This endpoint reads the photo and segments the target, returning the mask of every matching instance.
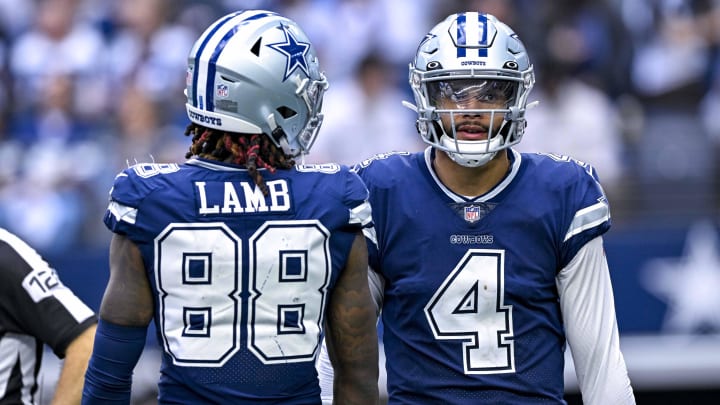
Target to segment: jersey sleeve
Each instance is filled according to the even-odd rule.
[[[0,304],[9,316],[4,326],[10,331],[36,337],[51,348],[58,357],[63,358],[68,345],[89,326],[97,322],[96,314],[61,282],[56,271],[31,247],[19,238],[4,230],[0,230],[0,278],[2,278]]]
[[[158,187],[158,183],[149,181],[152,176],[164,171],[171,172],[177,170],[177,165],[138,164],[119,173],[115,179],[109,195],[109,203],[103,219],[106,226],[113,232],[126,235],[131,234],[134,227],[138,211],[144,199]]]
[[[368,188],[370,205],[374,207],[380,207],[384,208],[373,213],[374,218],[381,216],[379,223],[388,223],[386,216],[393,210],[386,209],[384,201],[385,201],[387,190],[391,189],[394,183],[401,181],[397,174],[399,172],[398,167],[402,167],[408,165],[408,161],[399,157],[405,157],[410,155],[406,152],[380,154],[362,162],[353,167],[353,171],[357,173]],[[378,221],[374,221],[373,227],[364,231],[367,241],[369,266],[379,272],[382,272],[379,253],[379,246],[383,242],[378,239],[383,232],[377,228]]]
[[[562,256],[562,267],[568,264],[582,247],[591,240],[606,233],[611,226],[610,206],[596,173],[593,167],[587,164],[575,161],[575,180],[567,196],[570,200],[566,204],[572,208],[571,212],[572,216],[568,221],[563,231],[561,246]]]
[[[372,227],[363,229],[363,233],[366,238],[366,243],[368,251],[368,263],[370,267],[379,271],[378,248],[377,231],[374,222]],[[361,179],[368,188],[369,198],[369,205],[372,206],[376,204],[372,201],[375,196],[371,189],[372,184],[367,181],[368,174],[367,165],[356,165],[353,170]]]
[[[349,210],[349,225],[356,226],[363,229],[372,228],[373,224],[371,206],[368,200],[369,196],[367,188],[357,173],[353,171],[343,168],[343,172],[345,175],[345,194],[343,200]]]
[[[566,267],[562,269],[557,278],[557,285],[563,319],[583,400],[587,404],[635,404],[634,396],[623,355],[621,351],[610,275],[601,237],[597,237],[585,244]]]
[[[141,185],[136,182],[129,168],[117,175],[109,194],[109,203],[104,218],[104,222],[110,230],[117,233],[126,234],[128,226],[134,225],[138,207],[143,195]]]

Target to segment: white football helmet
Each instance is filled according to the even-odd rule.
[[[414,61],[410,65],[409,78],[416,104],[409,106],[418,112],[417,128],[424,142],[447,153],[458,164],[468,167],[479,167],[490,161],[497,152],[520,142],[526,126],[525,115],[529,93],[535,82],[533,69],[524,46],[512,29],[491,15],[474,12],[466,12],[451,15],[432,29],[425,37],[419,46]],[[504,119],[498,131],[488,130],[487,140],[457,140],[455,122],[465,114],[479,115],[488,114],[492,119],[500,113]],[[460,107],[460,100],[456,109],[441,109],[438,105],[438,96],[449,97],[454,100],[472,97],[483,102],[499,95],[508,102],[502,106],[491,109],[473,110]],[[447,133],[441,122],[441,114],[449,114],[453,133]]]
[[[323,118],[321,111],[323,96],[329,84],[320,69],[316,52],[307,36],[295,22],[274,12],[259,10],[248,10],[229,14],[219,19],[206,29],[193,46],[189,56],[186,80],[187,112],[189,119],[194,123],[223,131],[256,134],[263,133],[270,137],[276,146],[281,147],[285,153],[294,157],[309,151],[314,141]]]

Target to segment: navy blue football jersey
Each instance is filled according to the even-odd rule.
[[[183,164],[140,164],[125,170],[117,176],[111,191],[111,202],[103,220],[109,229],[130,238],[140,249],[155,298],[155,325],[163,353],[159,386],[160,402],[187,403],[264,403],[315,404],[320,402],[320,392],[314,362],[320,346],[325,309],[330,294],[346,262],[356,232],[371,221],[367,190],[357,174],[340,165],[299,165],[291,170],[261,171],[270,193],[265,197],[244,168],[201,159],[192,159]]]
[[[384,276],[383,334],[390,404],[563,403],[564,387],[563,377],[565,340],[555,277],[586,242],[606,232],[610,226],[609,205],[592,167],[565,157],[508,151],[512,165],[507,175],[493,190],[477,198],[469,198],[455,194],[442,184],[431,169],[433,150],[427,149],[424,153],[380,155],[359,165],[356,169],[369,188],[378,245],[369,244],[371,266]]]

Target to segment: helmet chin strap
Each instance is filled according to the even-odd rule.
[[[511,125],[511,121],[505,121],[494,136],[488,140],[478,140],[474,141],[464,140],[458,140],[454,137],[449,136],[442,125],[436,122],[436,128],[440,127],[442,134],[439,141],[445,152],[453,161],[462,166],[467,167],[480,167],[485,165],[495,157],[498,149],[504,145],[507,135],[508,129]]]
[[[270,135],[275,144],[282,148],[283,152],[287,155],[295,156],[298,152],[293,150],[289,144],[285,133],[283,129],[277,124],[275,119],[274,114],[270,113],[268,116],[266,121],[272,132]]]
[[[470,141],[456,140],[444,134],[440,137],[440,143],[445,149],[443,150],[453,161],[462,166],[467,167],[480,167],[486,164],[496,156],[497,152],[483,152],[491,148],[497,148],[503,144],[504,138],[499,134],[488,141]],[[464,152],[459,152],[461,150]]]

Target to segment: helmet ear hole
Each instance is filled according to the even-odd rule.
[[[438,61],[430,61],[427,65],[426,69],[429,71],[442,69],[442,66],[440,62]]]
[[[298,114],[297,113],[297,112],[291,108],[286,106],[281,106],[276,109],[276,110],[284,119],[288,119]]]
[[[256,56],[259,56],[260,54],[260,49],[262,41],[262,38],[263,37],[259,38],[258,39],[251,48],[250,51],[252,53]]]

